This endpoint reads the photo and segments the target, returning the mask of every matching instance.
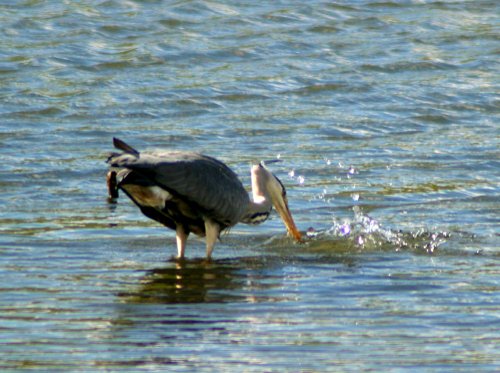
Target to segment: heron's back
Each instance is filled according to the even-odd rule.
[[[223,163],[214,158],[191,152],[163,151],[161,152],[131,152],[112,155],[108,161],[111,166],[129,170],[121,182],[121,188],[128,181],[137,185],[147,187],[161,195],[157,187],[171,195],[197,212],[204,218],[209,218],[217,222],[224,228],[238,223],[247,210],[249,202],[248,194],[235,173]]]

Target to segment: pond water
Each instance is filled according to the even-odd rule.
[[[120,370],[300,372],[321,371],[496,371],[500,369],[500,251],[499,72],[498,57],[499,3],[495,1],[283,1],[258,3],[251,1],[77,1],[27,0],[0,3],[0,277],[0,368],[4,371],[23,369],[85,371]],[[276,213],[262,226],[236,226],[216,244],[212,263],[204,261],[204,241],[190,237],[184,263],[171,260],[176,251],[174,233],[149,220],[124,195],[115,204],[107,200],[105,178],[114,135],[139,149],[164,148],[199,151],[220,158],[238,173],[245,185],[250,185],[249,166],[255,160],[281,159],[269,166],[285,184],[294,219],[306,238],[303,244],[292,243]]]

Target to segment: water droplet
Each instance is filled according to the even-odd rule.
[[[276,159],[280,160],[279,159],[281,158],[281,154],[277,154]]]
[[[339,232],[344,236],[346,236],[350,234],[351,230],[350,225],[346,223],[344,223],[341,227],[340,225]]]
[[[359,194],[355,193],[356,194],[352,194],[352,198],[354,201],[358,201],[360,197]]]
[[[301,175],[297,177],[297,182],[302,185],[303,183],[304,185],[305,180],[304,176]]]
[[[348,173],[352,175],[356,173],[356,171],[354,167],[350,166],[348,172]]]
[[[293,178],[295,175],[295,170],[292,169],[292,170],[288,172],[288,176],[291,178]]]
[[[318,235],[318,233],[313,227],[309,227],[306,233],[307,238],[308,237],[314,237]]]

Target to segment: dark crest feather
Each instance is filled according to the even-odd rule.
[[[270,160],[262,160],[260,163],[261,166],[265,166],[269,164],[282,162],[282,160],[280,159],[272,159]]]

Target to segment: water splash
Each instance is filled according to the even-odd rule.
[[[345,219],[341,221],[334,219],[331,227],[324,230],[317,230],[311,227],[306,233],[306,236],[312,240],[320,240],[340,238],[346,240],[346,243],[359,249],[371,250],[376,249],[393,250],[397,251],[406,250],[421,252],[432,254],[443,244],[448,241],[451,236],[449,232],[431,232],[421,229],[415,232],[406,232],[383,227],[381,223],[363,212],[359,206],[355,206],[353,209],[354,214],[352,219]]]
[[[289,179],[293,180],[300,185],[303,185],[305,182],[305,177],[302,175],[296,175],[296,173],[294,169],[293,169],[288,172]]]

